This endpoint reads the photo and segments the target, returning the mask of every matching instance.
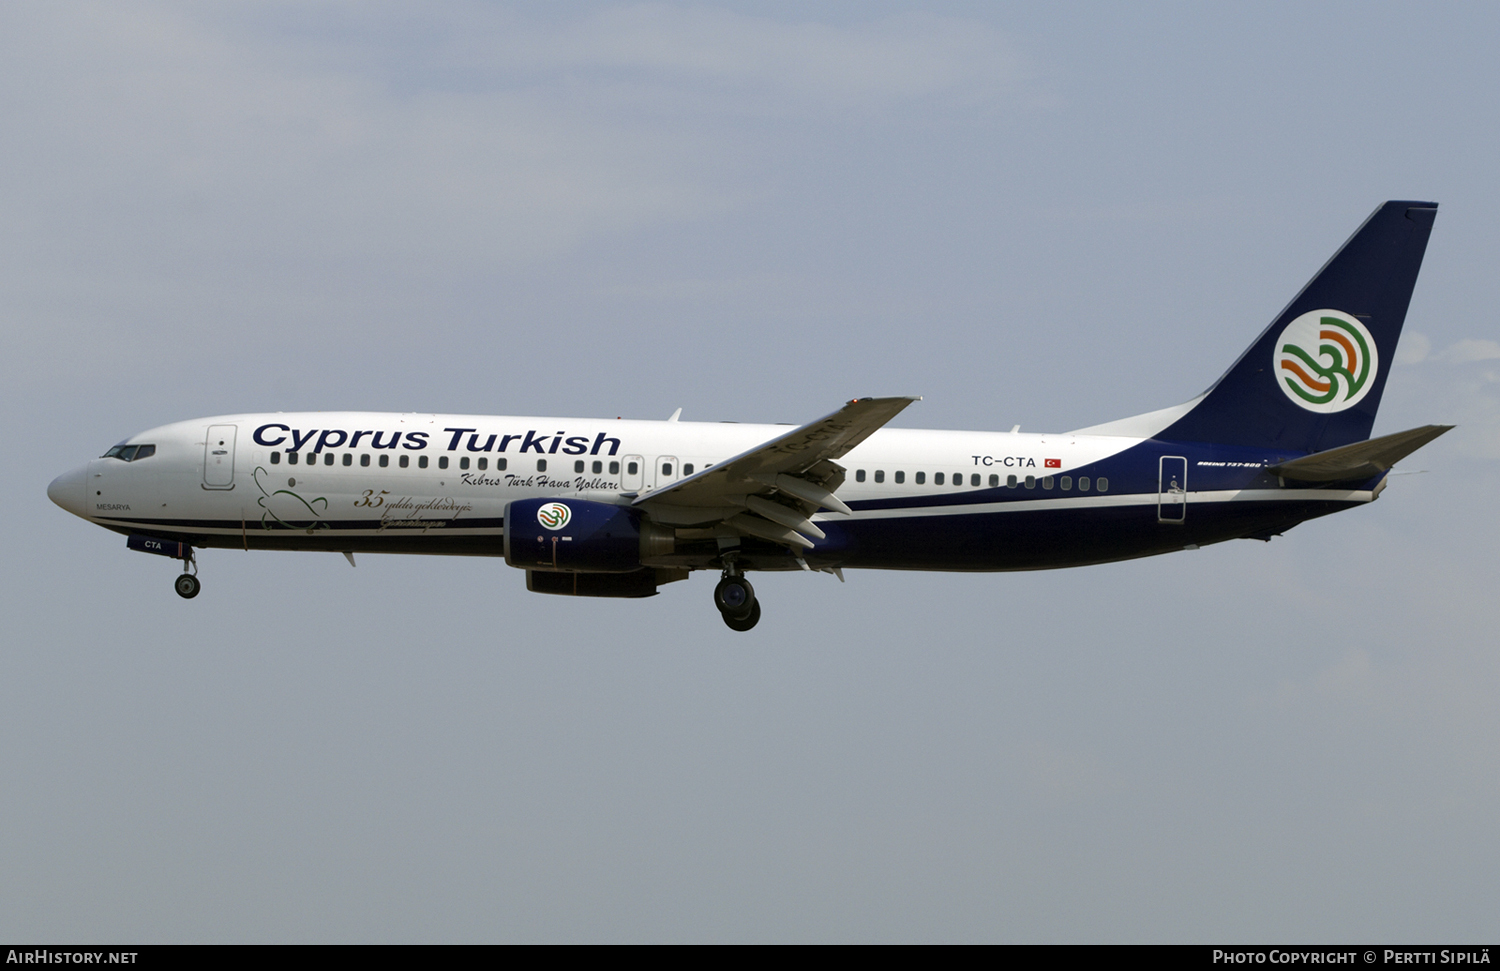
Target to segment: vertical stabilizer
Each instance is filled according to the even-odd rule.
[[[1367,439],[1371,431],[1437,210],[1436,202],[1389,201],[1378,208],[1211,389],[1196,404],[1154,436],[1165,440],[1213,442],[1316,452]]]

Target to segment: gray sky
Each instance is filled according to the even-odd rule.
[[[0,558],[0,938],[42,941],[1492,941],[1500,929],[1500,673],[1495,561],[1500,449],[1496,14],[1488,5],[905,4],[556,5],[264,3],[9,3],[0,8],[0,392],[13,442],[2,469],[17,511]],[[1284,537],[1078,571],[980,576],[880,573],[756,578],[766,617],[750,636],[723,627],[703,575],[641,603],[538,597],[502,561],[305,554],[206,552],[203,596],[183,603],[169,589],[174,567],[50,505],[45,483],[131,433],[177,419],[263,409],[434,411],[804,422],[862,394],[924,394],[899,425],[1058,431],[1182,402],[1210,383],[1377,204],[1391,197],[1442,203],[1376,433],[1456,421],[1372,506],[1305,524]]]

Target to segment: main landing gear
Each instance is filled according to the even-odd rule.
[[[196,558],[190,546],[187,555],[184,559],[184,572],[177,577],[174,583],[174,589],[179,596],[185,599],[191,599],[197,596],[201,589],[201,583],[197,576],[197,567]]]
[[[761,609],[750,582],[731,565],[726,567],[725,574],[714,589],[714,603],[721,613],[725,624],[733,630],[743,632],[751,629],[760,621]]]

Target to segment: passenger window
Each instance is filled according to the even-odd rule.
[[[409,466],[409,457],[406,453],[399,456],[399,467],[404,469]]]
[[[905,475],[904,471],[896,471],[894,474],[894,479],[895,483],[899,484],[903,483],[905,479]]]
[[[669,463],[663,463],[661,469],[661,473],[664,477],[668,477],[672,476],[673,465]]]
[[[576,460],[574,466],[575,473],[582,473],[585,469],[585,462],[582,460]]]
[[[1046,490],[1051,490],[1053,487],[1054,481],[1052,476],[1044,476],[1042,479],[1042,487]]]
[[[964,483],[964,477],[963,473],[955,473],[953,476],[953,485],[956,487],[962,487]]]
[[[1109,482],[1107,478],[1103,477],[1099,477],[1097,480],[1097,490],[1100,492],[1107,492],[1109,487]]]
[[[933,484],[940,486],[945,484],[945,473],[941,472],[934,473],[933,480]]]
[[[429,463],[428,456],[424,455],[418,457],[418,467],[422,469],[427,468]]]
[[[465,456],[460,458],[459,465],[459,470],[467,470],[470,466],[469,457]]]
[[[379,458],[378,465],[382,468],[388,467],[389,463],[389,455],[382,454]]]
[[[370,464],[370,455],[366,453],[361,455],[360,459],[360,463],[361,467],[368,467]]]
[[[1069,476],[1062,476],[1060,479],[1060,489],[1063,491],[1069,491],[1072,487],[1072,478]]]
[[[989,477],[989,487],[996,488],[1000,486],[1000,479],[998,474],[991,474]]]
[[[270,464],[280,464],[280,457],[281,453],[273,450],[270,454]]]
[[[497,471],[502,471],[506,469],[508,465],[508,460],[503,457],[498,457],[496,460],[495,467]]]
[[[287,462],[291,465],[298,465],[298,454],[296,451],[287,453]]]
[[[619,474],[620,468],[620,463],[617,461],[611,461],[608,466],[609,474],[614,475]]]
[[[447,456],[440,456],[438,459],[438,469],[447,469],[448,467],[449,461]]]
[[[695,467],[693,463],[686,463],[683,467],[683,476],[691,476],[694,472]]]
[[[478,470],[483,471],[487,469],[488,465],[488,461],[486,457],[481,457],[477,459],[476,465]]]
[[[915,484],[921,485],[925,483],[926,473],[920,471],[915,474]]]
[[[626,464],[626,473],[633,476],[638,474],[639,468],[638,463],[633,461]]]
[[[325,466],[332,466],[335,462],[335,453],[324,453],[324,462]]]
[[[981,475],[975,472],[971,477],[970,485],[974,487],[980,486],[981,482]]]
[[[1036,477],[1029,475],[1025,477],[1024,486],[1028,489],[1035,489],[1036,485]]]
[[[1087,492],[1090,488],[1090,481],[1089,477],[1080,477],[1078,480],[1078,487],[1080,492]]]
[[[1018,484],[1018,480],[1016,475],[1012,474],[1007,476],[1007,487],[1012,489],[1016,488]]]
[[[856,470],[856,482],[863,483],[866,479],[866,473],[864,469]]]
[[[883,470],[875,470],[874,475],[874,481],[877,483],[883,483],[885,475]]]
[[[547,459],[537,459],[536,471],[541,472],[545,472],[547,469]]]
[[[592,462],[591,469],[592,474],[600,474],[603,470],[603,465],[601,461],[596,460]]]
[[[342,463],[346,467],[350,467],[352,464],[352,453],[344,453]]]

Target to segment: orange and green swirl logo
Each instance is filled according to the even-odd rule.
[[[537,513],[537,520],[541,525],[550,530],[558,530],[564,527],[569,521],[571,517],[571,512],[568,506],[559,502],[550,502],[539,507]]]
[[[1336,310],[1316,310],[1301,315],[1288,324],[1277,341],[1274,358],[1276,380],[1290,400],[1307,410],[1328,413],[1342,411],[1358,403],[1373,386],[1379,368],[1378,351],[1375,341],[1365,326],[1351,315]]]

